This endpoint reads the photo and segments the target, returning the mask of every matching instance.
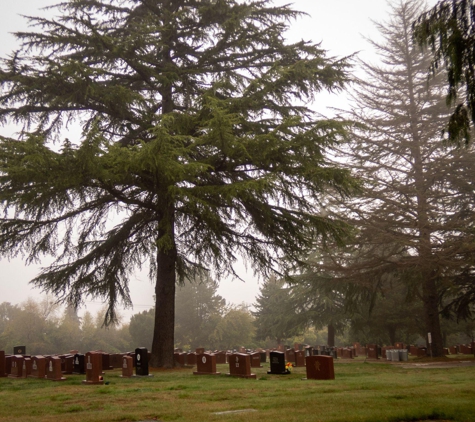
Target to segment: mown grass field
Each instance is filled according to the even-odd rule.
[[[287,376],[267,375],[268,364],[253,370],[258,380],[232,378],[225,375],[228,371],[228,365],[218,365],[221,376],[194,376],[191,369],[184,368],[166,371],[150,370],[154,377],[125,379],[120,378],[121,370],[106,371],[104,378],[106,385],[82,385],[83,375],[68,375],[66,381],[56,382],[43,380],[0,378],[0,421],[42,422],[169,421],[201,422],[206,421],[300,421],[323,421],[327,422],[360,421],[370,422],[385,421],[391,422],[432,420],[455,421],[475,421],[475,367],[462,364],[456,368],[427,369],[427,365],[405,368],[401,364],[369,363],[360,359],[352,362],[339,361],[335,363],[335,381],[302,380],[305,375],[305,368],[294,368],[292,374]],[[236,413],[220,413],[220,412],[241,411]],[[468,356],[465,361],[474,359]]]

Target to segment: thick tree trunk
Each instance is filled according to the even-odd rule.
[[[329,324],[327,328],[328,328],[328,330],[327,345],[330,347],[334,347],[335,345],[335,329],[333,325],[331,324]]]
[[[390,340],[391,345],[395,345],[396,341],[396,328],[393,326],[389,326],[387,327],[388,331],[388,335]]]
[[[174,364],[174,340],[175,306],[176,268],[177,251],[174,242],[174,230],[173,211],[169,210],[169,216],[170,225],[168,231],[163,230],[159,230],[159,239],[164,236],[170,236],[173,245],[167,249],[158,250],[157,255],[157,271],[155,291],[155,316],[154,333],[152,347],[151,367],[173,368]]]
[[[443,340],[441,332],[438,304],[438,298],[436,284],[433,277],[427,277],[427,279],[423,281],[423,298],[424,310],[425,324],[427,332],[426,335],[428,354],[437,357],[444,356],[443,347]],[[429,332],[431,335],[431,344],[429,344],[428,337]]]

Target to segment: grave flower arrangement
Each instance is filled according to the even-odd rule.
[[[287,362],[285,366],[286,371],[289,373],[291,373],[291,371],[293,367],[292,363],[291,362]]]

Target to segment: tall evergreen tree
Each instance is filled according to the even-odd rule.
[[[204,347],[208,349],[211,347],[210,336],[221,319],[224,315],[225,311],[226,301],[217,292],[218,285],[208,274],[204,273],[198,275],[191,281],[177,288],[176,297],[175,338],[175,345],[182,348],[186,346],[192,350],[200,347]]]
[[[396,2],[392,7],[391,20],[378,25],[384,41],[372,43],[380,55],[383,65],[362,64],[366,74],[358,90],[353,118],[362,124],[354,133],[354,141],[344,153],[356,172],[364,179],[364,191],[362,197],[343,205],[350,221],[359,229],[353,244],[339,254],[334,254],[326,261],[324,270],[337,274],[343,279],[356,281],[373,292],[382,287],[386,279],[392,278],[411,287],[410,292],[420,298],[424,309],[424,336],[431,332],[433,357],[444,354],[440,323],[440,313],[444,298],[464,293],[463,274],[471,275],[474,262],[473,230],[475,219],[471,186],[475,172],[473,150],[446,149],[440,139],[440,133],[449,114],[441,87],[442,80],[433,79],[428,86],[426,73],[430,58],[428,54],[423,54],[412,39],[411,24],[423,10],[423,2],[418,0]]]
[[[420,45],[429,48],[433,54],[433,58],[430,68],[431,72],[435,75],[445,71],[447,90],[447,101],[451,104],[455,105],[454,110],[448,122],[446,130],[449,139],[457,142],[470,140],[471,127],[475,120],[475,5],[473,0],[441,0],[431,9],[420,15],[414,23],[414,35]],[[460,99],[460,92],[462,88],[465,98]]]
[[[345,226],[315,214],[321,194],[328,188],[344,193],[352,187],[346,172],[329,164],[324,152],[345,135],[343,126],[334,121],[322,120],[304,104],[322,90],[340,90],[347,79],[347,60],[328,59],[320,46],[304,41],[288,45],[283,36],[291,20],[301,15],[287,6],[273,7],[269,1],[205,0],[72,0],[56,6],[59,14],[55,19],[29,18],[38,32],[16,33],[22,47],[0,62],[0,122],[11,120],[23,126],[17,139],[1,138],[0,149],[0,253],[9,256],[24,253],[30,263],[49,253],[58,259],[33,280],[35,284],[78,307],[87,295],[107,300],[106,323],[115,320],[117,303],[130,305],[129,278],[134,269],[151,260],[151,277],[155,284],[156,310],[151,364],[156,367],[173,367],[175,277],[191,277],[194,269],[213,268],[216,276],[234,274],[233,265],[239,253],[250,260],[256,271],[268,271],[280,264],[279,257],[286,256],[289,262],[297,262],[318,236],[341,237]],[[81,123],[82,134],[71,141],[60,139],[72,120]]]
[[[261,340],[265,341],[266,339],[275,340],[278,345],[282,345],[283,341],[291,337],[298,335],[302,330],[296,311],[291,301],[290,290],[283,279],[278,279],[273,275],[263,284],[257,297],[254,305],[255,309],[252,313],[255,319],[254,323],[256,330],[255,336],[257,340]]]

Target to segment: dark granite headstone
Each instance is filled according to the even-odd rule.
[[[149,376],[148,355],[147,348],[143,347],[139,348],[136,348],[135,351],[135,362],[134,360],[136,371],[136,376]]]
[[[84,374],[86,373],[85,366],[85,358],[84,354],[80,354],[78,353],[74,355],[73,360],[73,373],[76,374]]]
[[[290,373],[286,368],[286,364],[285,355],[283,352],[275,351],[271,351],[270,354],[270,371],[266,372],[269,374],[284,375],[286,375]]]
[[[26,353],[26,346],[15,346],[13,349],[13,355],[25,355]]]
[[[2,351],[0,351],[0,377],[5,377],[7,376],[6,369],[6,364],[5,353],[2,349]]]

